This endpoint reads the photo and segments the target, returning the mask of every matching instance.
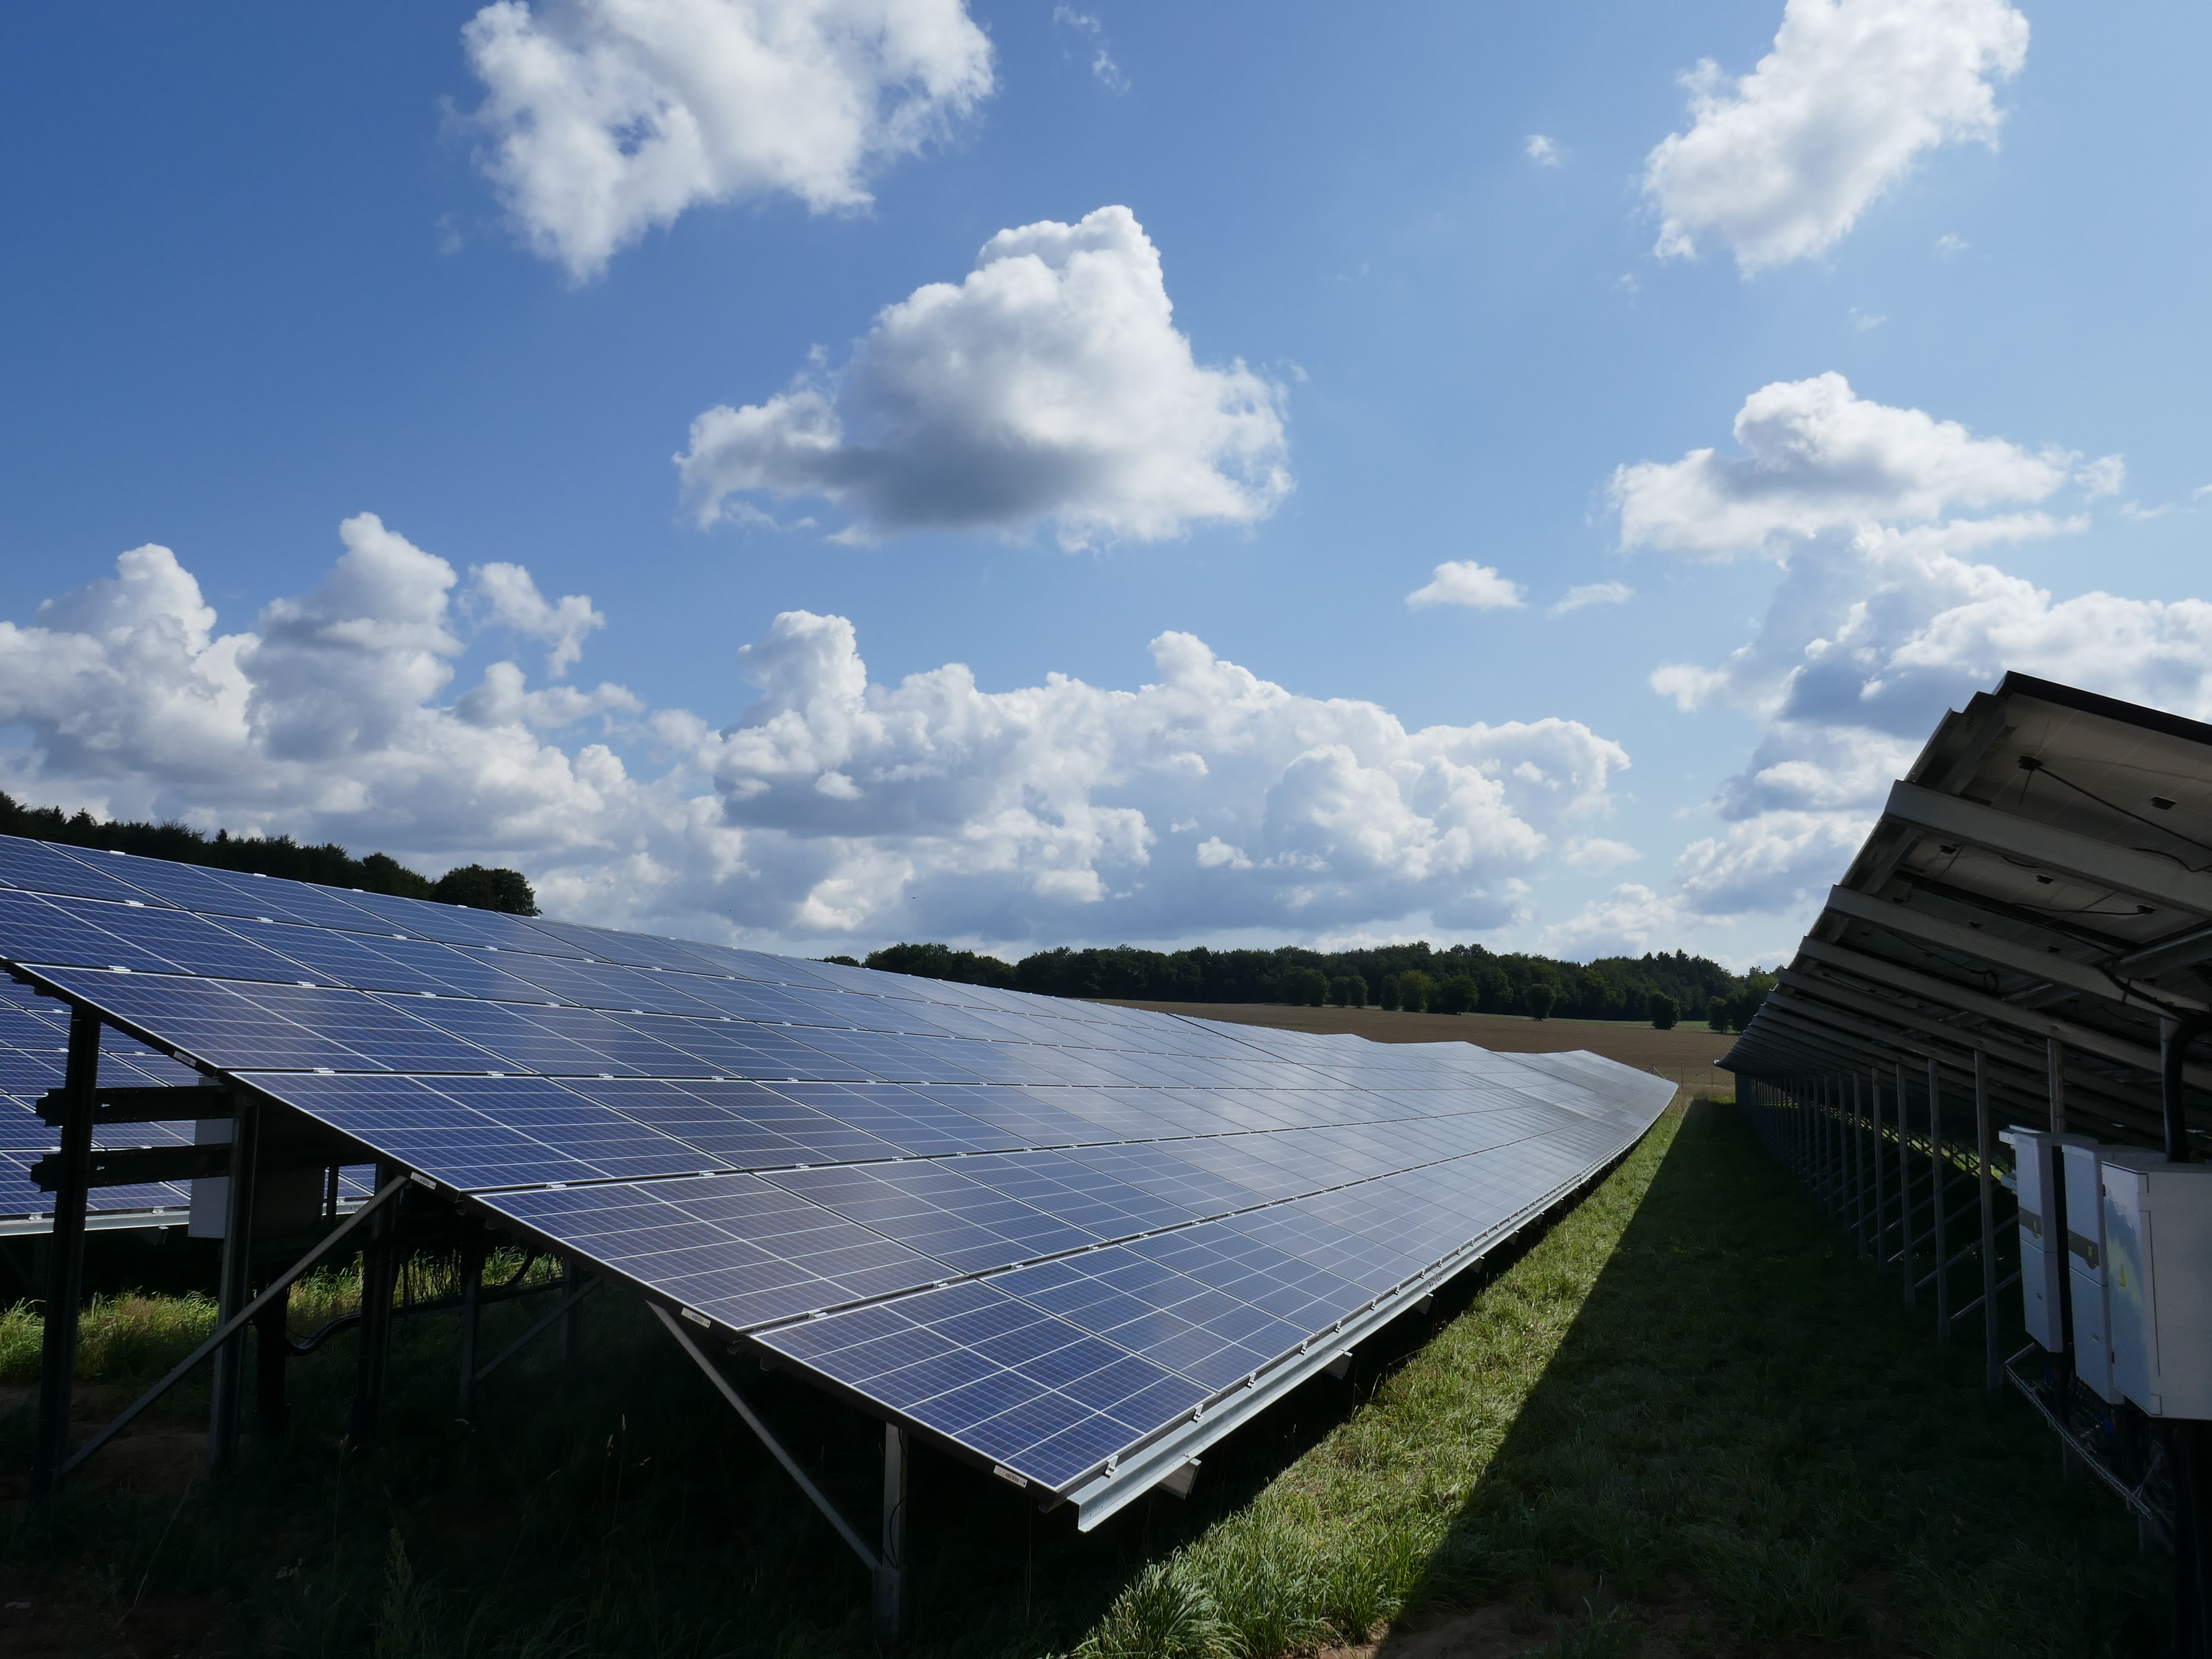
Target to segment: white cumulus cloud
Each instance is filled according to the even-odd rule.
[[[1501,575],[1498,570],[1473,561],[1444,562],[1434,567],[1431,581],[1406,596],[1407,605],[1418,608],[1451,604],[1481,610],[1520,608],[1524,603],[1523,587]]]
[[[553,0],[534,10],[522,0],[501,0],[479,10],[462,31],[469,62],[488,92],[472,122],[486,143],[479,161],[532,248],[583,281],[598,275],[617,250],[698,204],[782,192],[820,212],[866,207],[870,168],[920,149],[993,90],[992,46],[959,0]]]
[[[517,664],[496,659],[468,684],[461,665],[501,625],[466,599],[453,566],[366,514],[342,526],[343,554],[312,590],[266,604],[253,629],[223,633],[194,578],[167,548],[123,554],[113,574],[48,603],[27,625],[0,621],[0,786],[31,801],[384,849],[432,871],[471,859],[523,868],[554,914],[701,937],[812,948],[958,937],[1000,945],[1202,938],[1256,929],[1298,939],[1359,929],[1489,929],[1522,918],[1527,877],[1566,842],[1585,863],[1607,844],[1575,837],[1612,809],[1611,783],[1629,763],[1619,744],[1570,720],[1407,727],[1374,702],[1307,697],[1224,661],[1186,633],[1154,639],[1152,682],[1121,690],[1052,674],[1041,684],[988,691],[957,663],[884,685],[872,681],[848,620],[793,611],[732,655],[728,722],[646,703],[623,687],[532,686]],[[510,598],[537,587],[520,569],[494,580]]]
[[[2004,0],[1788,0],[1771,52],[1731,85],[1710,59],[1686,79],[1692,95],[1692,127],[1666,137],[1648,156],[1644,188],[1663,218],[1656,251],[1662,256],[1692,256],[1708,236],[1726,244],[1744,273],[1820,253],[1840,239],[1869,205],[1910,169],[1922,152],[1947,142],[1977,141],[1994,146],[2002,120],[1993,87],[2023,67],[2030,33],[2027,21]]]
[[[2125,597],[2095,589],[2063,598],[1989,561],[1997,549],[2025,538],[2088,531],[2086,517],[2062,521],[2039,511],[1944,518],[1957,507],[2017,507],[2042,501],[2070,483],[2087,495],[2118,488],[2124,475],[2117,456],[2077,469],[2069,452],[2031,452],[1919,413],[1858,402],[1834,376],[1756,393],[1736,423],[1746,459],[1725,462],[1702,450],[1672,465],[1624,469],[1615,478],[1626,537],[1700,557],[1765,546],[1786,565],[1753,637],[1716,664],[1669,663],[1651,675],[1652,687],[1686,710],[1723,707],[1753,716],[1761,733],[1745,766],[1724,782],[1713,803],[1723,830],[1692,844],[1677,861],[1675,896],[1686,912],[1711,916],[1809,909],[1839,874],[1873,822],[1891,782],[1904,772],[1941,716],[2014,669],[2202,719],[2212,715],[2212,603]]]
[[[1679,902],[1642,884],[1628,884],[1618,886],[1603,897],[1589,901],[1575,915],[1543,930],[1539,945],[1544,952],[1571,959],[1589,959],[1606,956],[1644,954],[1656,939],[1662,951],[1691,917]]]
[[[560,721],[561,710],[532,698],[513,664],[494,664],[475,719],[438,703],[467,644],[456,630],[454,568],[364,513],[340,526],[344,552],[314,590],[267,604],[254,631],[222,634],[194,578],[167,548],[149,544],[120,556],[115,574],[42,605],[30,627],[0,621],[0,723],[27,730],[28,745],[0,749],[0,774],[17,795],[128,816],[173,815],[195,824],[356,841],[432,858],[450,848],[556,844],[587,828],[628,786],[611,753],[588,744],[574,756],[539,742],[530,727]],[[626,692],[568,693],[619,708]]]
[[[1635,848],[1621,842],[1595,837],[1577,836],[1570,840],[1561,850],[1562,861],[1570,867],[1579,869],[1604,869],[1638,860],[1642,855]]]
[[[841,370],[805,378],[762,404],[712,408],[697,417],[678,466],[702,523],[738,514],[743,494],[821,497],[849,507],[854,518],[841,538],[865,542],[923,527],[982,528],[1018,534],[1049,520],[1063,546],[1170,538],[1202,523],[1252,524],[1268,516],[1290,491],[1280,386],[1237,363],[1201,366],[1174,321],[1158,252],[1128,209],[1109,205],[1072,225],[1047,222],[1001,232],[987,243],[963,283],[928,284],[883,312]]]
[[[581,656],[583,642],[590,633],[605,626],[606,618],[585,595],[566,595],[555,603],[544,598],[526,568],[509,562],[494,562],[471,569],[473,592],[495,623],[550,645],[547,672],[558,677]]]
[[[1548,136],[1538,134],[1530,136],[1524,141],[1523,152],[1528,159],[1541,166],[1556,167],[1560,166],[1561,159],[1555,142]]]
[[[1929,523],[1954,510],[2040,504],[2066,484],[2077,454],[2051,448],[2033,452],[2002,439],[1974,437],[1960,423],[1860,398],[1842,375],[1830,373],[1801,381],[1772,383],[1750,394],[1734,421],[1738,456],[1698,448],[1672,463],[1641,462],[1616,469],[1608,492],[1620,516],[1620,543],[1718,559],[1759,550],[1781,558],[1797,543],[1826,532],[1869,526]],[[1990,533],[2011,538],[2057,526],[2033,513],[1990,526]]]
[[[1571,587],[1567,593],[1550,608],[1549,614],[1554,617],[1565,615],[1590,605],[1623,604],[1633,597],[1633,589],[1625,583],[1613,580]]]

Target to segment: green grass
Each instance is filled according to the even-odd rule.
[[[1386,1334],[1344,1384],[1317,1381],[1208,1455],[1191,1500],[1152,1496],[1086,1537],[947,1459],[916,1458],[910,1524],[916,1654],[1273,1659],[1491,1607],[1535,1654],[1629,1656],[1663,1635],[1662,1651],[2098,1655],[2155,1651],[2163,1626],[2164,1560],[2138,1553],[2131,1524],[2092,1487],[2060,1483],[2054,1444],[2018,1401],[1983,1392],[1978,1330],[1946,1349],[1770,1160],[1729,1109],[1670,1115],[1600,1188],[1495,1278]],[[294,1439],[216,1491],[75,1489],[46,1522],[15,1511],[0,1560],[66,1592],[87,1634],[110,1629],[143,1577],[155,1597],[198,1598],[233,1650],[383,1659],[871,1654],[860,1568],[658,1332],[634,1310],[602,1299],[591,1307],[586,1363],[565,1376],[544,1361],[496,1382],[477,1425],[453,1419],[450,1320],[402,1328],[388,1433],[363,1449],[338,1443],[353,1352],[347,1339],[295,1366]],[[738,1366],[732,1374],[851,1515],[866,1517],[875,1473],[866,1423],[790,1379]],[[537,1316],[527,1304],[492,1312],[488,1352]]]

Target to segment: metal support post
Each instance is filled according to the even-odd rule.
[[[40,1405],[30,1486],[33,1498],[43,1500],[53,1492],[68,1448],[82,1291],[85,1228],[101,1021],[88,1010],[72,1010],[64,1081],[65,1119],[61,1135],[63,1177],[56,1190],[46,1291]]]
[[[908,1450],[906,1432],[894,1425],[884,1424],[882,1535],[878,1560],[872,1572],[876,1627],[880,1635],[896,1636],[903,1622],[903,1604]]]
[[[556,1341],[558,1360],[564,1366],[573,1364],[578,1356],[580,1334],[580,1319],[578,1304],[586,1274],[574,1258],[564,1256],[562,1264],[562,1308]]]
[[[2057,1037],[2048,1037],[2046,1041],[2046,1060],[2050,1126],[2052,1134],[2066,1133],[2066,1115],[2063,1068],[2063,1048]]]
[[[357,1443],[374,1434],[380,1413],[392,1320],[392,1298],[398,1263],[395,1237],[398,1217],[392,1206],[380,1210],[371,1223],[362,1252],[362,1294],[356,1389],[349,1427],[349,1437]],[[378,1164],[377,1183],[380,1189],[398,1175],[396,1166]]]
[[[242,1093],[234,1099],[225,1230],[222,1257],[218,1324],[228,1324],[252,1300],[252,1224],[256,1200],[260,1113],[258,1101]],[[246,1355],[246,1330],[241,1328],[214,1352],[206,1465],[210,1474],[224,1473],[235,1463],[239,1431],[239,1404]]]
[[[456,1414],[463,1422],[472,1420],[474,1415],[482,1283],[486,1252],[485,1231],[480,1221],[471,1219],[465,1228],[461,1246],[461,1291],[459,1379]]]
[[[270,1443],[283,1438],[289,1430],[288,1365],[289,1358],[289,1288],[263,1306],[252,1322],[256,1358],[256,1437]]]
[[[877,1553],[819,1489],[754,1410],[702,1350],[678,1319],[656,1303],[647,1307],[742,1419],[867,1568],[875,1584],[879,1613],[885,1576],[901,1571],[901,1564]],[[897,1432],[887,1425],[884,1542],[890,1542],[893,1519],[900,1525],[899,1541],[903,1542],[904,1475],[904,1437],[899,1434],[896,1443],[897,1503],[892,1504],[893,1463],[891,1435]]]
[[[1875,1152],[1875,1223],[1873,1233],[1876,1271],[1886,1270],[1888,1260],[1887,1250],[1886,1148],[1883,1142],[1881,1067],[1869,1066],[1869,1080]]]
[[[1869,1184],[1867,1179],[1869,1156],[1867,1123],[1860,1092],[1858,1075],[1855,1067],[1850,1075],[1850,1110],[1852,1121],[1853,1183],[1852,1218],[1859,1254],[1868,1253],[1868,1197]]]
[[[1823,1166],[1818,1195],[1824,1207],[1832,1209],[1836,1183],[1834,1178],[1837,1167],[1834,1115],[1832,1111],[1832,1079],[1824,1074],[1820,1085],[1820,1107]]]
[[[2175,1655],[2200,1659],[2212,1651],[2212,1456],[2201,1423],[2177,1420],[2165,1425],[2172,1467],[2173,1626]],[[2212,1024],[2212,1014],[2198,1014],[2182,1020],[2166,1019],[2160,1023],[2161,1100],[2167,1161],[2185,1164],[2197,1161],[2189,1136],[2185,1084],[2185,1054],[2191,1041]]]
[[[1899,1060],[1895,1066],[1895,1079],[1899,1104],[1899,1160],[1900,1215],[1900,1261],[1903,1267],[1904,1302],[1908,1308],[1917,1307],[1917,1277],[1916,1270],[1912,1224],[1912,1194],[1909,1106],[1904,1064]]]
[[[225,1322],[125,1409],[63,1462],[54,1475],[57,1484],[107,1443],[204,1360],[208,1358],[324,1258],[358,1227],[374,1221],[400,1194],[407,1178],[398,1176],[317,1244],[273,1279],[262,1296]]]
[[[1937,1062],[1932,1056],[1927,1060],[1931,1177],[1932,1240],[1935,1257],[1934,1285],[1939,1341],[1948,1342],[1951,1332],[1944,1179],[1946,1168],[1943,1158],[1941,1127],[1940,1085]]]

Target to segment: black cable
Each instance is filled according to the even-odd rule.
[[[2110,800],[2060,775],[2033,757],[2022,756],[2021,759],[2021,769],[2032,776],[2038,772],[2044,773],[2063,785],[2106,808],[2209,854],[2212,854],[2212,846]],[[2025,802],[2025,781],[2022,799]]]

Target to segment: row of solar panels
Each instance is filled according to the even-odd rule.
[[[98,1011],[157,1054],[117,1046],[112,1065],[176,1079],[164,1052],[246,1084],[379,1156],[470,1195],[467,1202],[911,1425],[1060,1492],[1299,1368],[1316,1346],[1389,1310],[1632,1143],[1673,1092],[1664,1082],[1587,1055],[1499,1057],[1464,1044],[1390,1045],[1220,1024],[0,840],[0,954],[40,988]],[[49,1013],[40,1046],[54,1064],[61,1026]]]

